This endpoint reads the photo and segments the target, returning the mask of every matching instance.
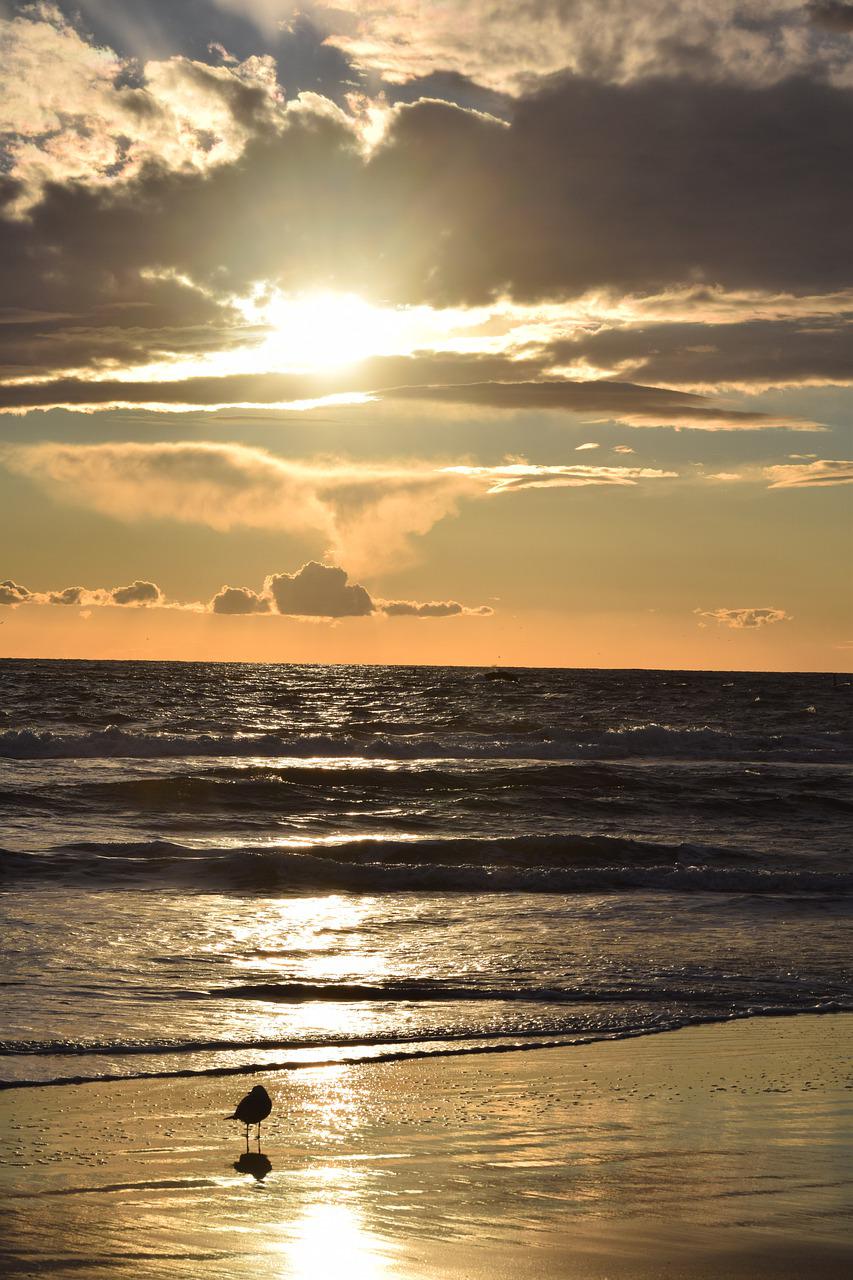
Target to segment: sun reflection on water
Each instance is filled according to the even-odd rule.
[[[321,1202],[310,1205],[301,1219],[295,1224],[293,1238],[282,1245],[288,1263],[280,1275],[293,1280],[331,1280],[335,1277],[345,1277],[349,1280],[377,1280],[392,1273],[386,1245],[366,1230],[359,1214],[350,1205]]]
[[[228,935],[218,948],[247,980],[269,988],[269,999],[251,1001],[249,1009],[232,1010],[232,1018],[251,1022],[251,1033],[262,1039],[299,1039],[303,1034],[351,1037],[370,1033],[374,1027],[365,1025],[365,1007],[358,1002],[343,1000],[302,999],[296,994],[277,1000],[274,989],[292,984],[357,983],[381,983],[393,972],[393,961],[386,942],[372,935],[370,925],[377,907],[375,898],[327,895],[263,900],[253,905],[252,913],[230,924]]]

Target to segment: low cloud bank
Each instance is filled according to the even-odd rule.
[[[213,613],[228,615],[243,615],[270,612],[270,600],[265,596],[245,587],[223,586],[213,598],[210,607]]]
[[[701,620],[707,620],[734,629],[756,629],[773,624],[792,620],[791,616],[784,609],[772,608],[720,608],[715,610],[694,610]],[[706,625],[706,621],[700,621],[700,625]]]
[[[219,614],[277,613],[286,615],[334,618],[368,616],[374,614],[385,614],[390,617],[444,618],[463,615],[488,616],[494,612],[488,605],[468,607],[454,601],[389,601],[371,597],[365,586],[348,582],[348,574],[341,567],[310,561],[294,574],[282,573],[268,575],[260,593],[246,587],[223,586],[210,603],[210,611]]]
[[[454,601],[388,601],[372,597],[364,586],[349,582],[347,572],[341,567],[310,561],[293,573],[282,572],[268,575],[260,592],[241,586],[223,586],[207,604],[196,602],[185,603],[169,600],[159,586],[152,582],[138,579],[129,585],[108,589],[74,586],[54,591],[33,591],[11,579],[0,581],[0,606],[15,607],[21,605],[99,607],[154,607],[233,616],[257,614],[272,614],[332,619],[359,617],[383,614],[392,617],[442,618],[465,615],[488,616],[494,612],[488,605],[469,607]]]
[[[11,606],[26,604],[65,606],[144,606],[159,605],[169,607],[179,607],[167,602],[159,586],[147,580],[136,580],[131,584],[110,589],[90,589],[80,586],[71,586],[57,591],[37,592],[11,580],[0,581],[0,605]]]
[[[492,615],[494,611],[490,606],[484,605],[472,608],[467,608],[455,601],[438,602],[438,601],[420,603],[400,600],[401,601],[383,601],[380,605],[382,611],[390,616],[413,616],[423,618],[435,618],[455,616],[462,614],[485,616]]]

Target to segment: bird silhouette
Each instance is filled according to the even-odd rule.
[[[268,1117],[272,1109],[272,1100],[263,1086],[257,1085],[238,1104],[234,1112],[226,1118],[238,1120],[246,1125],[246,1151],[249,1151],[249,1129],[251,1125],[256,1124],[258,1128],[257,1140],[260,1151],[260,1130],[261,1122]]]

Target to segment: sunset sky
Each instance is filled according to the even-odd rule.
[[[0,334],[0,655],[845,670],[853,655],[850,583],[853,369],[853,4],[834,0],[395,0],[293,4],[277,0],[97,0],[19,5],[0,2]]]

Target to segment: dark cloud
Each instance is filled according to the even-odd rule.
[[[85,588],[77,586],[66,588],[60,591],[48,593],[48,603],[56,605],[79,605],[85,593]]]
[[[266,581],[265,588],[274,601],[278,612],[284,614],[331,617],[364,616],[374,612],[373,601],[363,586],[347,583],[348,575],[343,569],[310,561],[294,574],[272,574]]]
[[[521,410],[559,410],[578,413],[595,413],[634,425],[653,426],[675,425],[707,430],[778,427],[800,428],[813,425],[797,419],[757,412],[716,408],[705,396],[624,382],[597,380],[587,382],[553,379],[540,381],[509,383],[491,382],[393,389],[393,398],[422,399],[493,408]]]
[[[510,129],[441,104],[420,103],[400,113],[386,142],[370,162],[377,186],[386,195],[387,231],[410,273],[409,288],[448,301],[479,301],[503,290],[524,301],[604,286],[636,291],[703,278],[733,288],[835,288],[845,257],[853,181],[845,161],[853,122],[853,93],[804,81],[790,81],[764,90],[662,79],[612,87],[574,78],[518,103]],[[402,225],[414,244],[402,244],[397,222],[404,200],[412,211]],[[853,266],[841,270],[849,281]]]
[[[163,598],[163,594],[157,584],[144,580],[135,580],[131,585],[114,588],[110,594],[112,603],[119,605],[125,605],[138,604],[143,605],[160,603]]]
[[[365,160],[354,125],[317,103],[306,102],[281,125],[259,122],[238,160],[201,173],[149,167],[138,178],[102,189],[73,183],[49,186],[28,220],[3,223],[5,306],[31,307],[34,294],[46,310],[85,314],[108,300],[128,305],[142,297],[141,270],[187,276],[222,298],[267,279],[288,290],[330,288],[399,303],[478,304],[505,294],[523,302],[568,297],[600,287],[634,292],[704,280],[729,289],[812,291],[839,288],[853,279],[849,240],[853,170],[847,161],[853,124],[853,91],[798,79],[760,88],[659,79],[615,86],[574,78],[517,102],[510,124],[444,103],[424,100],[398,109],[383,143]],[[180,296],[171,298],[178,323]]]
[[[32,593],[27,588],[10,580],[0,581],[0,605],[7,606],[13,606],[24,602],[30,598]]]
[[[628,364],[631,377],[656,382],[695,385],[729,383],[781,384],[814,381],[845,383],[853,381],[853,317],[849,314],[793,320],[756,320],[727,324],[673,323],[604,330],[552,345],[551,354],[557,364],[583,359],[605,371]]]
[[[10,580],[0,582],[0,605],[15,605],[24,603],[59,606],[99,606],[168,605],[164,594],[158,586],[145,580],[136,580],[130,585],[107,590],[100,588],[91,589],[80,586],[72,586],[62,589],[43,592],[34,592]]]
[[[805,6],[812,22],[816,25],[832,33],[841,34],[853,32],[853,4],[847,3],[842,0],[815,0]]]
[[[365,617],[380,611],[392,617],[444,618],[465,615],[488,616],[494,612],[490,606],[465,607],[457,602],[374,601],[364,586],[349,583],[347,573],[342,568],[310,561],[293,574],[283,573],[268,575],[261,593],[246,587],[222,586],[207,606],[197,604],[185,605],[170,601],[155,583],[139,579],[128,586],[111,589],[71,587],[56,591],[34,592],[12,580],[0,581],[0,607],[27,604],[62,606],[75,605],[89,607],[114,606],[156,606],[235,616],[263,613],[331,618]]]
[[[210,606],[213,613],[232,615],[241,615],[270,612],[270,602],[268,597],[261,595],[248,588],[223,586],[213,598]]]
[[[475,382],[485,379],[511,380],[536,375],[542,367],[542,360],[510,360],[505,357],[471,356],[437,352],[419,356],[379,357],[363,361],[355,368],[318,374],[253,373],[225,376],[200,376],[168,380],[123,380],[102,377],[95,381],[80,377],[57,378],[49,382],[0,385],[0,408],[44,407],[53,404],[163,403],[173,405],[216,406],[248,402],[260,404],[312,399],[348,392],[394,392],[399,388],[439,385],[444,383]]]
[[[347,617],[363,617],[380,612],[392,617],[442,618],[459,616],[464,614],[485,616],[493,614],[492,608],[486,605],[470,608],[455,601],[431,602],[374,600],[363,586],[349,583],[347,574],[342,568],[311,561],[293,574],[281,573],[267,576],[262,594],[245,587],[223,587],[211,602],[211,612],[234,615],[274,611],[280,614],[334,618]]]
[[[469,614],[488,616],[493,613],[493,609],[485,605],[473,609],[467,608],[455,601],[432,602],[401,601],[383,601],[380,606],[383,612],[391,616],[410,616],[422,618],[439,618]]]
[[[650,425],[691,425],[698,428],[803,425],[779,416],[718,408],[704,395],[605,379],[586,381],[540,376],[548,361],[544,358],[514,359],[498,356],[458,356],[439,352],[410,357],[380,357],[362,362],[358,367],[330,374],[250,374],[196,377],[167,381],[122,381],[111,379],[60,378],[45,382],[0,385],[0,409],[45,408],[57,405],[104,406],[133,404],[215,408],[230,405],[272,405],[349,393],[368,394],[384,399],[436,401],[507,410],[555,410],[592,414]],[[563,346],[554,347],[550,359],[562,358]]]
[[[161,359],[197,357],[253,342],[255,335],[251,328],[241,324],[228,302],[218,302],[176,281],[135,279],[125,281],[125,299],[108,300],[56,298],[57,305],[74,309],[54,311],[37,309],[44,295],[34,298],[28,310],[0,305],[0,380],[48,376],[81,367],[100,376],[119,368]]]

